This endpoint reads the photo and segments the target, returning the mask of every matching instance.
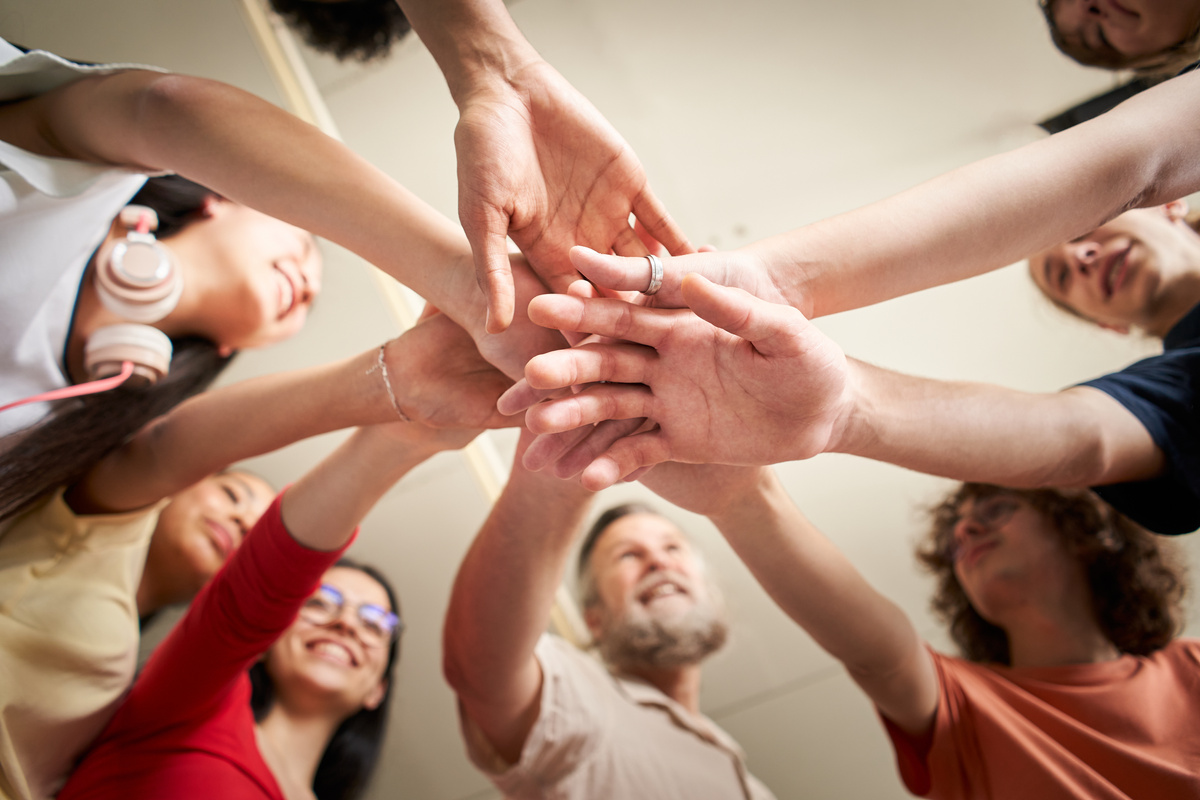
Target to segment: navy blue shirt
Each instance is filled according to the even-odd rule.
[[[1164,354],[1137,362],[1121,371],[1082,384],[1105,392],[1119,402],[1139,419],[1165,456],[1164,473],[1152,479],[1093,488],[1104,500],[1141,525],[1156,533],[1174,535],[1192,532],[1200,527],[1200,407],[1196,401],[1200,388],[1200,308],[1198,304],[1164,337]]]

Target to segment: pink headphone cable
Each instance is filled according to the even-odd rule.
[[[102,392],[115,388],[123,383],[133,374],[134,364],[129,361],[123,361],[121,373],[111,377],[57,389],[0,406],[0,412],[29,403],[48,401]]]

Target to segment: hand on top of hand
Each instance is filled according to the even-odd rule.
[[[553,291],[562,291],[579,276],[566,254],[572,245],[583,244],[601,251],[637,256],[647,251],[628,221],[632,212],[653,238],[675,254],[690,252],[690,245],[650,189],[643,168],[630,147],[594,107],[547,63],[539,60],[525,66],[506,81],[491,81],[474,88],[460,103],[460,118],[455,134],[459,171],[459,214],[474,254],[477,277],[488,299],[488,330],[499,333],[509,324],[521,301],[515,292],[505,238],[511,236],[541,280]]]

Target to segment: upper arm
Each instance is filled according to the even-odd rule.
[[[1150,432],[1137,416],[1124,405],[1105,392],[1091,386],[1077,386],[1064,391],[1060,394],[1084,428],[1082,446],[1078,449],[1090,460],[1091,468],[1079,484],[1090,486],[1149,479],[1160,474],[1165,466],[1164,454],[1155,442]]]
[[[175,77],[148,70],[123,70],[101,75],[89,75],[31,98],[0,105],[0,138],[26,150],[41,155],[118,165],[144,171],[161,170],[162,165],[145,163],[139,144],[146,133],[139,124],[144,101],[162,81]]]
[[[850,675],[876,706],[882,714],[908,735],[917,738],[926,736],[932,729],[936,719],[939,691],[937,673],[932,657],[924,643],[918,643],[896,665],[894,670],[885,674],[866,674],[850,669]]]

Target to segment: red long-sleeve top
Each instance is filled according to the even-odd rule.
[[[228,563],[194,600],[189,611],[150,659],[126,700],[59,794],[60,800],[129,800],[170,797],[176,800],[227,798],[285,798],[258,750],[250,705],[251,687],[247,670],[289,625],[342,551],[317,551],[302,546],[286,531],[280,516],[280,494]]]

